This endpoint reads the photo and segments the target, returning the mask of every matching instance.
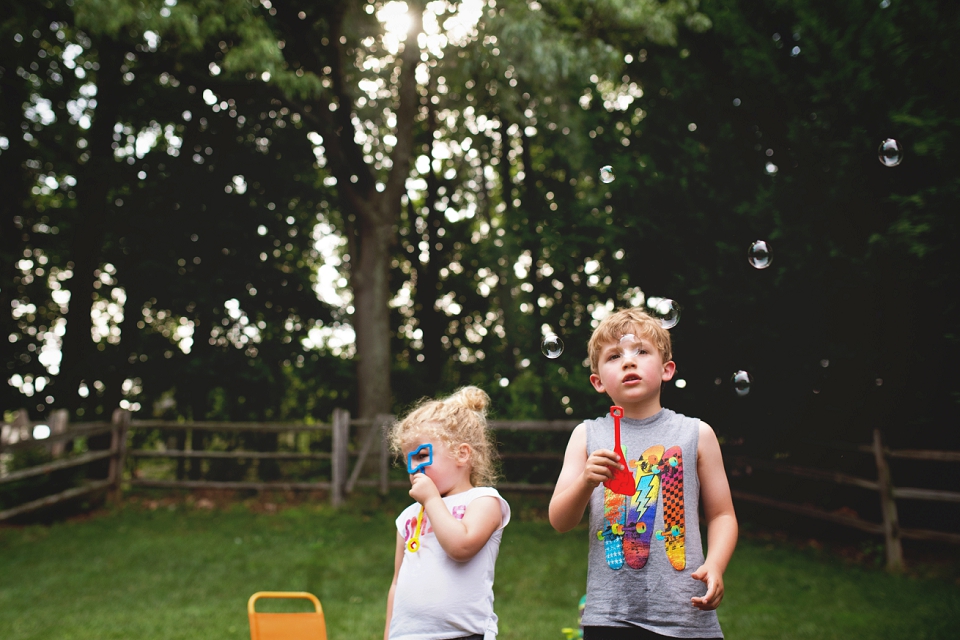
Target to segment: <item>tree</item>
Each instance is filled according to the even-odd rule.
[[[319,353],[310,353],[302,343],[314,322],[331,318],[313,290],[319,255],[313,245],[312,229],[326,204],[324,188],[301,169],[315,161],[311,144],[298,130],[301,120],[258,91],[240,91],[227,101],[213,100],[214,92],[232,88],[210,75],[209,58],[217,55],[216,32],[196,34],[193,22],[159,12],[142,14],[121,3],[79,2],[15,12],[3,24],[15,44],[32,20],[45,28],[28,36],[40,42],[39,54],[21,55],[19,73],[2,76],[30,99],[21,104],[6,100],[5,139],[13,141],[3,158],[23,179],[24,202],[11,193],[3,202],[22,207],[3,220],[17,228],[17,235],[4,234],[4,275],[16,286],[1,289],[12,301],[16,326],[9,334],[21,353],[10,372],[14,385],[31,396],[53,380],[56,404],[76,409],[76,415],[108,414],[117,405],[139,407],[141,402],[179,400],[182,413],[201,420],[211,414],[262,417],[281,412],[289,377]],[[62,336],[63,362],[35,357]],[[222,386],[248,387],[224,405]],[[23,123],[26,134],[15,138],[6,131]]]

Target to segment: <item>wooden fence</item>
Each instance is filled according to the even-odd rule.
[[[743,456],[734,457],[734,466],[764,469],[797,477],[857,487],[878,493],[882,522],[877,523],[852,515],[833,512],[813,506],[788,502],[766,496],[734,489],[732,493],[735,500],[753,503],[827,521],[884,536],[887,569],[894,572],[903,570],[902,538],[960,544],[960,533],[925,529],[901,527],[897,510],[897,499],[923,500],[960,503],[960,492],[930,489],[897,487],[893,483],[888,459],[905,459],[927,461],[960,462],[960,452],[925,450],[891,450],[884,447],[880,430],[874,430],[872,445],[833,444],[834,447],[871,455],[876,465],[877,480],[862,478],[831,470],[794,465],[775,460],[765,460]]]
[[[376,486],[383,495],[392,487],[408,486],[408,480],[390,480],[389,473],[392,459],[387,440],[387,432],[396,417],[383,414],[372,420],[352,418],[347,410],[335,409],[330,424],[179,422],[155,420],[135,420],[130,423],[130,429],[190,430],[195,431],[268,433],[331,432],[331,451],[307,453],[287,452],[223,451],[158,449],[137,449],[127,451],[127,457],[134,458],[263,460],[331,460],[330,480],[311,482],[276,482],[130,479],[131,487],[257,490],[328,490],[331,503],[338,507],[356,486]],[[534,431],[572,431],[578,421],[489,421],[491,430]],[[562,453],[524,452],[503,452],[502,459],[519,459],[562,460]],[[500,482],[498,488],[515,491],[552,491],[554,484],[537,484]],[[377,478],[362,478],[362,474],[374,454],[377,458]],[[358,446],[351,450],[350,427],[356,427],[360,434]]]
[[[108,477],[0,512],[0,521],[99,490],[108,489],[119,492],[127,459],[330,460],[330,479],[307,482],[271,481],[166,480],[129,477],[128,484],[133,487],[200,489],[327,491],[332,504],[338,507],[356,486],[375,486],[384,494],[393,486],[408,486],[408,480],[391,480],[389,472],[393,459],[385,436],[395,417],[383,414],[372,420],[352,418],[347,410],[336,409],[329,424],[277,423],[182,422],[155,420],[130,420],[130,414],[118,409],[111,422],[67,424],[65,413],[50,421],[52,436],[40,442],[29,439],[30,426],[23,411],[14,425],[6,425],[0,444],[0,485],[103,459],[111,460]],[[878,524],[855,516],[739,490],[734,482],[733,499],[808,516],[884,536],[888,569],[895,571],[903,568],[902,538],[928,540],[960,544],[960,533],[900,527],[896,500],[924,500],[960,503],[960,492],[899,487],[892,483],[888,459],[903,459],[960,462],[960,452],[885,449],[879,430],[875,430],[872,445],[839,445],[874,457],[877,479],[860,478],[836,471],[788,464],[778,460],[764,460],[730,453],[730,447],[725,447],[728,469],[750,467],[809,479],[857,487],[878,493],[883,521]],[[297,452],[233,450],[222,451],[163,448],[126,450],[127,436],[130,431],[149,430],[263,434],[300,433],[331,433],[331,451]],[[2,456],[30,446],[45,446],[56,455],[62,455],[65,442],[109,432],[113,434],[110,449],[68,456],[33,468],[7,473],[2,470]],[[579,421],[559,420],[555,421],[490,421],[490,428],[496,431],[571,432]],[[563,453],[547,451],[531,452],[504,451],[499,454],[503,460],[523,459],[562,462]],[[554,485],[505,481],[497,484],[504,491],[552,492]],[[369,463],[376,457],[376,477],[362,477]],[[351,428],[355,428],[357,437],[351,445]]]
[[[172,489],[196,489],[326,491],[332,504],[337,507],[358,486],[376,486],[383,495],[393,486],[408,486],[408,480],[391,480],[389,471],[393,461],[387,441],[387,433],[395,418],[389,415],[377,416],[374,420],[353,418],[347,410],[336,409],[329,424],[279,423],[184,422],[160,420],[132,420],[128,411],[116,410],[112,422],[67,423],[66,411],[54,412],[50,420],[42,423],[28,421],[27,411],[21,411],[13,423],[5,426],[0,442],[0,485],[106,459],[111,460],[108,477],[0,511],[0,521],[109,488],[118,494],[123,481],[127,486]],[[146,459],[189,460],[331,460],[329,479],[306,482],[276,481],[225,481],[194,479],[150,479],[122,473],[130,461]],[[331,433],[330,451],[298,452],[235,450],[227,451],[170,447],[127,449],[128,436],[136,431],[155,429],[164,431],[261,434]],[[4,457],[30,447],[44,447],[59,460],[8,473],[3,468]],[[491,430],[572,432],[578,421],[490,421]],[[106,433],[113,433],[111,448],[64,456],[65,445],[77,440]],[[562,453],[526,452],[503,452],[502,459],[562,460]],[[501,481],[499,488],[514,491],[551,491],[554,485]],[[44,439],[33,439],[32,430],[39,424],[50,425],[51,435]],[[377,463],[375,477],[362,477],[375,458]],[[359,437],[351,439],[351,427]]]
[[[13,423],[3,425],[0,431],[0,486],[66,469],[80,467],[101,460],[110,460],[106,478],[83,481],[80,485],[12,507],[0,511],[0,521],[105,490],[119,498],[125,453],[126,433],[130,416],[128,412],[119,409],[113,413],[112,421],[75,423],[68,427],[66,411],[55,411],[48,422],[41,423],[31,422],[25,410],[20,411]],[[20,470],[8,471],[5,466],[14,453],[32,448],[44,448],[54,457],[52,461]],[[109,449],[88,451],[75,454],[66,454],[67,444],[108,433],[112,435]],[[33,439],[33,429],[42,423],[50,428],[50,436],[43,439]]]

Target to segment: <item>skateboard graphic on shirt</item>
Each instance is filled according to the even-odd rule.
[[[659,463],[665,448],[661,445],[656,445],[647,449],[638,460],[628,462],[629,468],[635,470],[636,492],[634,496],[630,497],[623,542],[625,559],[628,566],[634,569],[640,569],[645,565],[649,556],[650,544],[653,533],[661,479]]]
[[[604,528],[597,532],[598,539],[603,540],[607,565],[617,571],[625,564],[632,569],[642,569],[649,557],[652,540],[662,541],[669,561],[675,570],[685,569],[685,525],[683,491],[683,461],[681,447],[675,446],[666,449],[660,444],[649,448],[636,460],[629,460],[627,464],[634,473],[637,488],[632,496],[623,496],[604,487]],[[654,531],[658,504],[662,498],[664,530]]]
[[[604,515],[605,525],[603,530],[598,532],[598,538],[604,542],[604,550],[607,563],[613,569],[620,569],[624,562],[623,535],[626,521],[628,496],[623,495],[604,488]]]
[[[674,446],[665,452],[661,466],[661,493],[664,511],[663,516],[665,528],[663,532],[657,532],[657,539],[664,539],[667,557],[675,569],[680,570],[685,569],[685,544],[684,539],[685,529],[683,491],[683,476],[682,453],[680,447]]]

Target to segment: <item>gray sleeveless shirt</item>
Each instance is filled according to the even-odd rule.
[[[621,436],[629,471],[633,474],[637,488],[633,497],[616,494],[601,485],[592,494],[589,506],[590,535],[586,606],[583,616],[584,626],[638,626],[666,636],[685,638],[722,638],[716,611],[700,611],[692,606],[690,598],[705,595],[706,585],[690,576],[704,561],[698,514],[700,489],[697,471],[697,451],[700,421],[663,408],[658,414],[642,420],[621,418]],[[585,421],[588,454],[598,449],[614,449],[614,419],[607,417]]]

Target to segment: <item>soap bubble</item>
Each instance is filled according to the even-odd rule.
[[[556,359],[563,353],[564,345],[561,339],[556,334],[548,334],[543,339],[541,343],[541,350],[544,356],[551,359]]]
[[[756,240],[750,247],[748,251],[748,261],[755,269],[764,269],[770,266],[772,259],[772,248],[768,242],[761,240]]]
[[[676,326],[679,321],[681,312],[680,305],[673,300],[664,298],[649,298],[648,305],[651,309],[655,317],[659,319],[664,329],[670,329]]]
[[[902,150],[899,144],[896,140],[887,138],[880,145],[878,152],[880,162],[885,166],[892,167],[899,165],[902,160]]]
[[[619,339],[618,350],[621,356],[629,356],[633,357],[638,356],[642,348],[642,340],[633,334],[625,334]]]
[[[753,380],[752,376],[747,371],[739,370],[733,375],[732,380],[735,393],[741,397],[748,395],[750,391]]]
[[[601,168],[599,173],[601,182],[607,184],[612,183],[615,179],[615,174],[613,169],[611,165],[606,165]]]

